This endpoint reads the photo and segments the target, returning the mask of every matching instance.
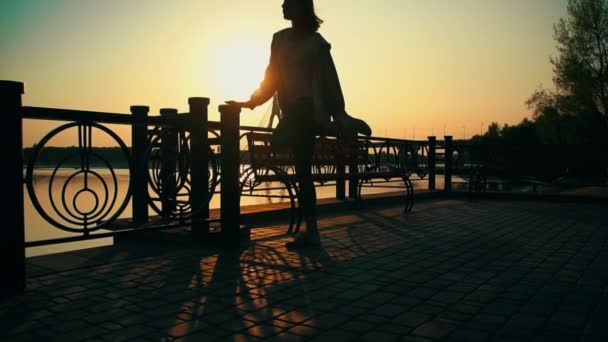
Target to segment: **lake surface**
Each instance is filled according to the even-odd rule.
[[[128,186],[129,176],[128,170],[124,169],[115,170],[116,184],[112,175],[108,170],[95,170],[95,176],[86,178],[75,169],[60,169],[52,179],[52,169],[36,169],[34,177],[34,190],[40,206],[53,220],[71,226],[66,220],[76,221],[82,212],[92,214],[99,212],[101,216],[107,212],[102,209],[105,202],[107,208],[116,195],[116,203],[113,207],[117,209],[124,200]],[[26,241],[34,241],[67,237],[79,235],[75,233],[64,231],[54,226],[38,213],[32,202],[25,186],[24,187],[25,233]],[[26,255],[28,257],[113,244],[113,237],[94,240],[27,248]],[[241,202],[242,206],[258,204],[277,203],[285,200],[278,198],[242,197]],[[318,199],[335,197],[335,188],[331,186],[317,187],[317,195]],[[396,191],[396,189],[376,188],[365,188],[362,195]],[[126,206],[119,218],[132,218],[132,208],[130,200]],[[428,184],[426,180],[416,181],[419,177],[413,177],[415,189],[428,189]],[[220,196],[217,192],[210,202],[210,208],[219,208]],[[442,179],[438,177],[437,182],[437,189],[442,187]],[[149,213],[152,217],[158,214],[150,207]],[[116,211],[108,211],[106,218],[111,217]],[[83,188],[89,189],[83,192]]]

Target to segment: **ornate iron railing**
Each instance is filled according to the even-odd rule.
[[[219,181],[219,169],[216,156],[209,148],[207,136],[207,98],[190,98],[191,112],[179,115],[175,109],[161,109],[161,116],[149,117],[147,107],[133,106],[131,115],[30,107],[22,107],[19,113],[20,120],[45,120],[68,121],[48,133],[35,145],[26,161],[25,186],[34,207],[44,220],[56,228],[74,234],[68,237],[33,241],[26,241],[25,246],[36,246],[112,236],[124,231],[170,227],[194,221],[208,221],[209,216],[208,203]],[[38,166],[41,152],[53,145],[53,141],[60,136],[69,137],[71,132],[76,139],[72,148],[63,148],[64,154],[50,167],[51,171],[45,188],[37,182],[37,172],[48,172]],[[115,154],[111,160],[98,153],[99,147],[93,145],[102,140],[105,146],[112,142],[121,152],[120,161]],[[129,149],[122,138],[110,128],[110,124],[128,126],[132,129],[132,145]],[[127,175],[120,185],[115,163],[125,168]],[[150,208],[163,219],[153,224],[149,223],[148,214]],[[126,220],[123,213],[130,203],[133,213]]]
[[[209,219],[209,202],[220,184],[222,171],[220,156],[221,122],[193,122],[193,113],[178,114],[175,109],[162,109],[159,116],[147,116],[148,108],[133,106],[131,115],[32,107],[21,107],[20,116],[22,120],[46,120],[67,121],[44,136],[35,146],[26,162],[25,185],[35,209],[48,223],[61,230],[76,234],[70,237],[26,242],[26,247],[111,236],[118,232],[153,227],[147,222],[150,209],[162,220],[162,227],[187,223],[195,219]],[[429,176],[431,147],[430,141],[417,141],[376,137],[359,137],[368,152],[369,162],[354,167],[390,166],[408,171],[408,176],[416,175],[421,181]],[[40,186],[35,186],[40,152],[49,147],[57,136],[68,134],[71,129],[77,132],[74,147],[53,166],[46,189],[42,193]],[[112,141],[121,151],[121,164],[128,172],[127,186],[120,189],[115,162],[94,151],[94,141]],[[204,153],[205,174],[196,176],[206,181],[205,201],[196,198],[197,194],[193,189],[193,159]],[[246,155],[241,149],[239,155],[239,183],[253,190],[254,186],[243,179],[249,177]],[[126,125],[132,128],[132,148],[107,125]],[[337,198],[345,198],[344,178],[327,182],[319,181],[316,186],[335,186]],[[241,147],[246,133],[257,132],[271,133],[272,129],[244,126],[238,128]],[[316,165],[314,172],[318,174],[333,174],[346,171],[330,165]],[[266,192],[260,197],[273,197],[272,191],[291,191],[271,184],[267,187],[255,190]],[[193,133],[194,126],[207,132],[205,142],[201,145],[202,133]],[[130,203],[133,210],[130,217],[124,212]],[[285,173],[294,173],[293,166],[286,165]],[[197,141],[198,151],[193,151],[193,141]],[[383,187],[379,181],[369,186]],[[274,197],[292,197],[279,194]],[[203,112],[206,119],[206,105]]]

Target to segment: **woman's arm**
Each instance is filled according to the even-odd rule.
[[[276,34],[272,38],[270,60],[265,72],[264,80],[260,84],[259,88],[252,94],[248,102],[253,107],[258,106],[268,101],[274,94],[277,90],[278,78],[278,67],[277,44],[277,39]]]

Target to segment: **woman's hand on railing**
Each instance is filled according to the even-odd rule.
[[[233,106],[238,106],[241,108],[247,108],[251,110],[252,110],[257,106],[250,101],[238,101],[228,100],[230,101],[225,101],[226,104]]]

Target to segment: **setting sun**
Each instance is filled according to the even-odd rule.
[[[225,43],[210,60],[209,67],[209,74],[214,84],[218,91],[225,95],[227,99],[247,99],[251,94],[259,85],[263,78],[265,69],[268,63],[270,51],[268,47],[269,43],[250,39],[236,39]]]

